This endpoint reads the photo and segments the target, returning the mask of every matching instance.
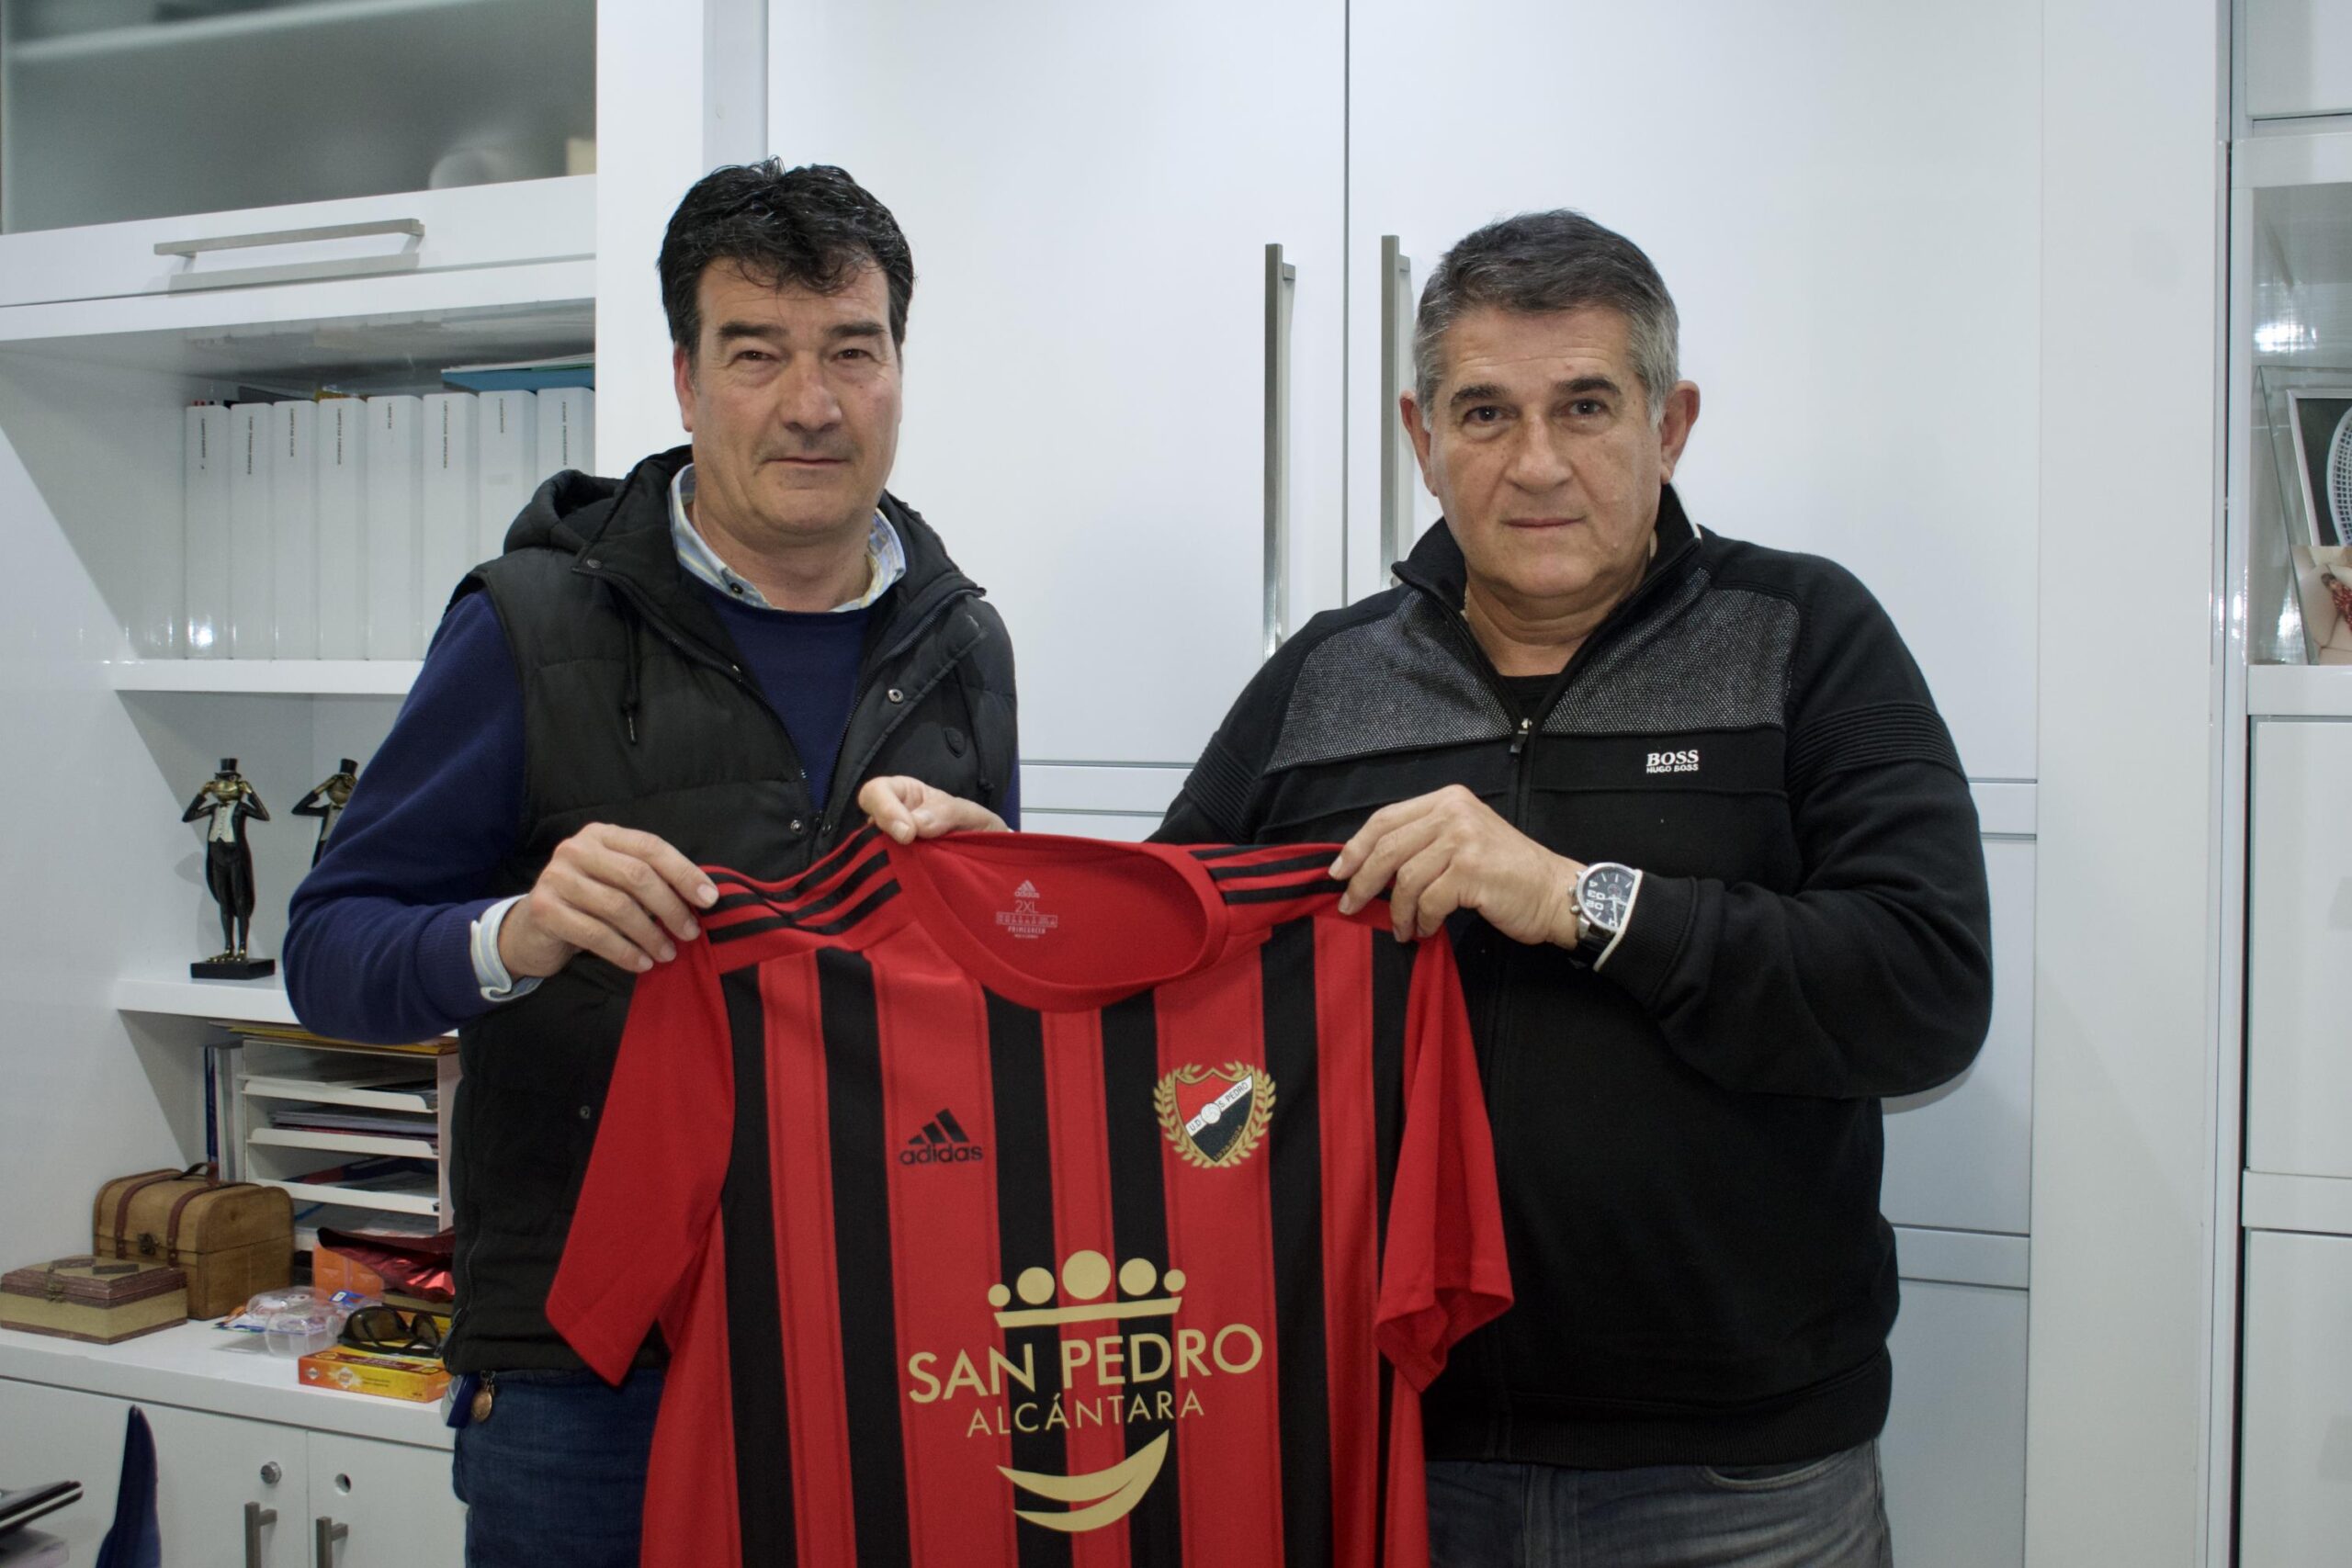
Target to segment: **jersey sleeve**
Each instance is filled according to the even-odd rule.
[[[1438,1376],[1453,1344],[1510,1306],[1512,1296],[1488,1121],[1458,973],[1449,940],[1442,933],[1419,944],[1408,1005],[1404,1116],[1389,1212],[1375,1333],[1381,1350],[1418,1391]]]
[[[700,940],[681,945],[678,958],[644,975],[637,982],[586,1176],[548,1303],[549,1321],[587,1363],[609,1382],[620,1382],[658,1315],[690,1272],[714,1223],[727,1166],[733,1113],[731,1041],[710,944]]]

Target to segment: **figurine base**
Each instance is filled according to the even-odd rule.
[[[189,964],[189,971],[192,978],[217,980],[245,980],[274,975],[276,966],[275,960],[217,958]]]

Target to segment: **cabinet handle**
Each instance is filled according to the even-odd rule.
[[[1297,269],[1283,261],[1283,246],[1272,243],[1265,247],[1265,341],[1263,657],[1272,658],[1286,634],[1289,516],[1289,459],[1292,315]]]
[[[1380,409],[1380,518],[1384,571],[1409,553],[1413,541],[1415,458],[1409,436],[1404,428],[1398,404],[1401,396],[1412,383],[1412,342],[1415,304],[1412,294],[1412,258],[1402,254],[1399,235],[1382,236],[1381,276],[1382,286]]]
[[[192,262],[200,254],[380,235],[406,235],[417,243],[386,255],[339,258],[204,272],[185,271],[173,274],[167,284],[173,291],[375,274],[412,269],[417,265],[425,227],[420,219],[403,218],[159,243],[153,247],[156,256],[179,256]]]
[[[335,1522],[329,1516],[318,1516],[314,1521],[314,1568],[333,1568],[336,1546],[348,1537],[349,1525]]]
[[[260,1503],[249,1501],[243,1505],[243,1539],[245,1568],[263,1568],[262,1545],[262,1533],[265,1528],[274,1526],[278,1517],[276,1510],[265,1507]]]

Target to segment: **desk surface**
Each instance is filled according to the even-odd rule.
[[[454,1434],[441,1422],[439,1404],[417,1404],[303,1386],[298,1382],[295,1359],[269,1354],[259,1337],[222,1331],[207,1323],[188,1323],[108,1347],[0,1328],[0,1377],[359,1437],[444,1450],[451,1448]]]

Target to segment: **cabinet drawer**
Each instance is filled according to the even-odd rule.
[[[2238,1561],[2245,1568],[2291,1568],[2343,1561],[2345,1541],[2352,1540],[2352,1465],[2346,1462],[2346,1433],[2352,1433],[2352,1343],[2343,1329],[2352,1312],[2352,1237],[2254,1232],[2247,1238],[2245,1301]]]
[[[1995,999],[1989,1035],[1975,1061],[1962,1077],[1931,1091],[1885,1102],[1885,1162],[1881,1207],[1894,1224],[2022,1235],[2030,1228],[2034,947],[2035,844],[1990,840],[1984,844],[1991,897]]]
[[[2343,805],[2352,791],[2352,722],[2331,720],[2263,720],[2255,725],[2251,786],[2247,996],[2247,1165],[2259,1171],[2352,1179],[2352,1010],[2344,982],[2352,973],[2352,827],[2348,829]]]
[[[483,267],[591,256],[594,248],[594,176],[582,175],[28,232],[0,237],[0,306],[166,293],[198,288]],[[157,246],[202,246],[266,237],[272,241],[164,255]],[[375,231],[308,238],[317,230]]]
[[[1880,1446],[1887,1510],[1900,1560],[1907,1563],[1969,1564],[1973,1568],[2015,1568],[2024,1562],[2028,1293],[2023,1291],[1905,1280],[1902,1288],[1902,1311],[1889,1342],[1894,1364],[1894,1397]]]

